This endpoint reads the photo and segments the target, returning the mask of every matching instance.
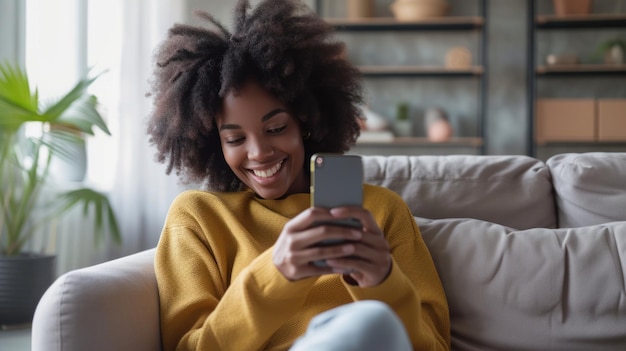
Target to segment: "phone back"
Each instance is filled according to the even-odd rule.
[[[363,198],[363,167],[361,157],[354,155],[326,154],[316,154],[311,157],[311,206],[316,207],[332,208],[342,206],[361,206]]]

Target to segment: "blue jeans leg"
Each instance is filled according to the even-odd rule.
[[[404,326],[392,309],[382,302],[370,300],[364,300],[341,306],[322,313],[312,319],[305,334],[295,342],[289,351],[357,351],[411,351],[412,347]]]

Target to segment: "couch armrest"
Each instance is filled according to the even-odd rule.
[[[38,304],[33,320],[32,333],[32,350],[60,351],[97,350],[137,351],[161,350],[158,295],[153,263],[155,248],[94,266],[68,272],[57,279],[48,289]]]

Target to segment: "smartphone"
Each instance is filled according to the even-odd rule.
[[[311,207],[331,208],[343,206],[362,206],[363,196],[363,166],[361,157],[354,155],[328,154],[323,153],[319,154],[314,154],[311,158]],[[313,224],[316,225],[334,225],[360,228],[361,224],[359,220],[355,218],[347,218],[345,219],[326,221]],[[335,245],[344,241],[329,239],[321,242],[316,245],[323,246]],[[314,265],[321,266],[326,266],[325,262],[322,260],[313,262]]]
[[[314,154],[311,158],[311,206],[316,207],[331,208],[345,206],[362,206],[363,194],[363,166],[361,157],[356,155],[326,154]]]

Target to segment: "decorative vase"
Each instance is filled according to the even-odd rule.
[[[374,12],[373,9],[374,7],[373,0],[347,0],[347,14],[348,18],[363,18],[372,17]]]
[[[63,159],[59,157],[53,157],[50,166],[50,171],[53,178],[62,181],[77,182],[81,182],[85,179],[87,172],[87,153],[86,146],[83,142],[82,144],[73,144],[66,147],[66,151],[71,160]]]
[[[391,10],[398,21],[417,21],[430,18],[445,16],[449,9],[449,4],[444,0],[397,0],[390,5]]]
[[[592,0],[553,0],[553,4],[556,15],[560,17],[564,16],[573,15],[588,15],[591,11]]]
[[[449,140],[453,134],[453,130],[450,124],[447,116],[443,110],[439,108],[430,108],[425,112],[425,116],[424,120],[425,124],[425,128],[427,132],[427,136],[430,141],[437,142],[443,142]]]
[[[625,53],[623,48],[619,45],[613,45],[613,46],[609,48],[606,52],[604,56],[604,60],[605,64],[613,65],[617,65],[622,64],[625,62]]]
[[[40,299],[44,293],[54,280],[55,270],[55,256],[46,255],[30,254],[24,254],[13,256],[0,256],[0,326],[30,324],[32,320],[35,310]]]
[[[82,141],[64,145],[64,149],[65,157],[63,158],[57,154],[51,159],[50,168],[50,172],[53,178],[60,181],[68,182],[81,182],[85,179],[87,171],[87,147],[84,133],[74,128],[70,128],[60,125],[55,125],[50,127],[53,130],[65,132],[73,134]]]

